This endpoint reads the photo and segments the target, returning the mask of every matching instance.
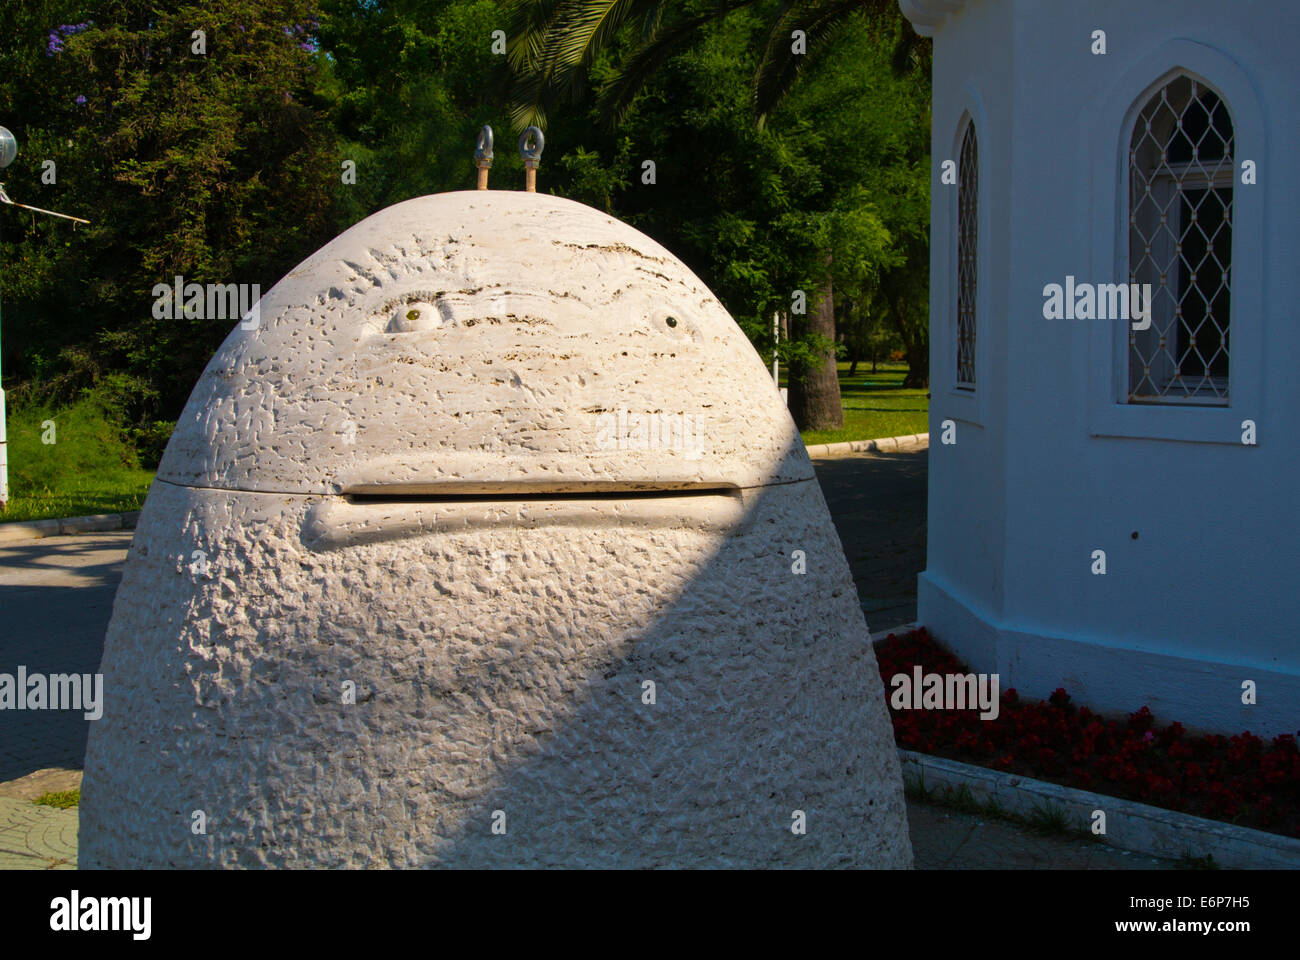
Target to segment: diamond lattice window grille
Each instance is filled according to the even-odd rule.
[[[978,174],[977,165],[977,142],[973,123],[968,123],[961,145],[958,180],[957,255],[958,279],[957,330],[957,387],[973,391],[976,381],[975,356],[976,332]]]
[[[1162,87],[1148,102],[1137,117],[1130,147],[1129,283],[1151,284],[1151,326],[1146,330],[1128,332],[1128,402],[1157,403],[1226,404],[1228,400],[1231,235],[1233,176],[1233,130],[1228,110],[1217,95],[1192,78],[1181,74]]]

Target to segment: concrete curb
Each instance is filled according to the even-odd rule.
[[[929,446],[929,434],[907,435],[870,440],[810,445],[806,449],[810,458],[830,458],[862,453],[878,453],[917,450]]]
[[[904,636],[916,630],[920,629],[921,625],[915,621],[903,624],[881,631],[869,631],[870,637],[870,642],[874,644],[886,638],[891,635]]]
[[[977,802],[997,801],[1008,812],[1027,817],[1042,808],[1062,809],[1072,825],[1090,830],[1095,810],[1105,812],[1106,833],[1099,838],[1106,844],[1136,853],[1176,859],[1190,852],[1193,856],[1211,855],[1219,867],[1249,869],[1300,869],[1300,840],[1142,804],[900,749],[899,756],[904,776],[922,780],[927,788],[935,786],[966,787]]]
[[[54,536],[134,529],[141,511],[132,511],[124,513],[5,523],[0,523],[0,543],[43,538]]]

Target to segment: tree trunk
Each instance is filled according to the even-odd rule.
[[[894,325],[903,342],[905,357],[909,368],[902,385],[905,389],[920,389],[929,387],[929,353],[928,330],[921,326],[914,326],[908,323],[904,293],[901,289],[895,288],[886,293]]]
[[[910,338],[905,344],[906,357],[909,367],[908,372],[903,382],[903,388],[916,389],[927,388],[929,384],[929,350],[928,343],[918,342],[918,338]]]
[[[920,389],[929,387],[929,348],[928,337],[921,336],[920,331],[905,323],[900,325],[908,371],[901,386],[908,389]],[[904,306],[900,301],[895,308],[902,311]]]
[[[843,413],[834,351],[835,331],[834,306],[832,284],[828,269],[823,285],[819,290],[811,313],[799,319],[798,325],[808,332],[819,334],[829,342],[829,347],[822,355],[822,362],[816,366],[804,363],[791,363],[789,381],[789,408],[796,425],[801,431],[840,429],[843,425]],[[826,260],[829,268],[830,255]]]

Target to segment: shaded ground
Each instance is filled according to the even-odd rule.
[[[1099,869],[1168,870],[1177,868],[1176,861],[1128,853],[1091,840],[1065,836],[1043,835],[1018,824],[951,810],[940,806],[908,799],[907,808],[916,869]]]
[[[29,673],[96,673],[100,664],[104,637],[132,531],[0,543],[0,673],[15,674],[20,665]],[[80,711],[52,710],[29,711],[0,709],[0,784],[46,768],[81,768],[89,725]]]
[[[928,450],[911,452],[868,454],[814,460],[814,468],[848,559],[873,639],[881,638],[896,626],[916,621],[916,576],[925,569]]]
[[[1068,837],[1044,836],[1017,825],[908,800],[907,813],[916,869],[1175,869],[1176,862],[1131,854],[1094,842]],[[0,869],[65,869],[76,866],[78,810],[60,810],[0,796]]]

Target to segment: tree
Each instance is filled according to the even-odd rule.
[[[894,63],[900,71],[919,64],[927,68],[928,49],[899,15],[894,0],[808,0],[780,6],[755,0],[720,0],[674,5],[654,0],[529,0],[512,6],[510,59],[519,77],[512,116],[517,126],[544,122],[548,108],[585,92],[589,71],[626,26],[636,26],[640,41],[619,67],[610,71],[601,85],[596,105],[603,120],[612,125],[625,118],[639,94],[675,53],[698,41],[707,27],[745,10],[756,9],[768,22],[765,46],[752,80],[749,104],[756,126],[761,127],[804,69],[808,49],[819,49],[847,31],[865,29],[877,38],[895,36]],[[814,258],[824,266],[816,278],[812,312],[791,326],[804,347],[790,363],[790,409],[801,429],[836,429],[843,423],[834,351],[835,334],[833,265],[838,261],[831,246],[822,246]],[[797,28],[803,31],[805,48],[789,41]]]
[[[494,125],[498,134],[504,133],[504,102],[510,77],[505,57],[493,54],[491,34],[503,22],[498,3],[488,0],[392,0],[381,4],[358,0],[321,0],[321,48],[332,57],[331,85],[332,122],[338,133],[340,154],[357,162],[357,179],[340,192],[340,220],[347,225],[395,202],[438,191],[472,188],[475,182],[473,148],[481,125]],[[523,168],[507,137],[498,136],[493,178],[497,180]]]
[[[7,374],[40,400],[75,400],[86,387],[108,392],[142,430],[174,417],[231,321],[153,318],[151,289],[179,274],[189,281],[270,285],[339,230],[382,207],[419,194],[472,186],[474,137],[483,122],[498,127],[493,186],[518,187],[523,171],[505,127],[519,79],[492,46],[505,4],[494,0],[225,0],[160,7],[137,0],[98,3],[86,14],[70,1],[0,5],[0,95],[23,152],[5,176],[14,198],[92,218],[90,229],[32,219],[2,207]],[[925,356],[928,85],[919,68],[891,75],[890,54],[897,36],[855,8],[833,32],[810,31],[807,57],[772,43],[793,17],[855,5],[689,0],[658,5],[625,3],[621,29],[591,32],[570,78],[582,90],[547,100],[548,147],[540,189],[577,198],[625,219],[675,251],[702,278],[770,360],[772,313],[784,313],[795,336],[779,345],[795,408],[804,424],[839,411],[832,352],[861,312],[907,331],[916,371]],[[570,0],[548,0],[532,37],[537,44],[558,35],[554,13]],[[780,67],[771,104],[758,104],[764,58]],[[642,180],[645,160],[658,161],[657,184]],[[57,164],[57,182],[42,182],[44,159]],[[807,314],[791,311],[795,290],[803,290]],[[205,31],[206,52],[195,53],[193,30]],[[355,182],[344,181],[343,161],[355,163]]]
[[[153,288],[182,275],[186,282],[244,283],[265,288],[332,234],[333,183],[338,179],[333,137],[318,95],[319,74],[327,66],[314,50],[312,4],[306,0],[223,0],[161,7],[141,2],[102,4],[81,22],[17,22],[16,47],[40,53],[24,62],[21,77],[0,80],[18,86],[16,126],[33,161],[13,168],[13,193],[38,203],[88,215],[93,224],[71,233],[33,222],[4,251],[5,263],[22,263],[22,286],[6,319],[27,362],[26,374],[42,372],[65,394],[92,386],[110,369],[123,371],[132,415],[143,422],[177,413],[203,366],[233,325],[229,318],[155,318]],[[38,157],[55,162],[56,180],[44,183]],[[51,257],[53,241],[65,246]]]
[[[762,56],[753,78],[751,103],[759,126],[800,75],[811,52],[834,43],[838,35],[865,22],[880,36],[891,36],[901,27],[893,54],[895,69],[901,73],[914,68],[930,73],[930,45],[901,17],[895,0],[797,0],[778,5],[768,0],[698,0],[692,3],[670,3],[665,0],[515,0],[511,4],[510,61],[517,74],[513,119],[517,128],[544,123],[549,105],[586,93],[586,73],[601,52],[610,46],[624,27],[635,27],[641,42],[624,66],[604,84],[599,101],[600,114],[611,124],[621,119],[648,81],[670,57],[695,41],[704,27],[741,10],[758,8],[769,25]],[[796,29],[803,31],[805,43],[801,49],[791,40]]]
[[[870,294],[865,300],[858,297],[838,296],[836,300],[837,316],[837,327],[850,367],[847,375],[851,377],[857,375],[859,362],[867,360],[871,361],[871,372],[875,374],[880,359],[888,357],[891,351],[901,348],[902,342],[894,328],[889,324],[878,295]]]

